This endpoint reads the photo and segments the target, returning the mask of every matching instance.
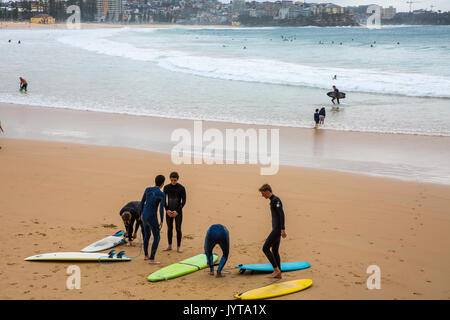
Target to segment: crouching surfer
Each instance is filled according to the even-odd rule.
[[[205,238],[204,247],[205,253],[210,270],[209,274],[214,276],[213,248],[218,244],[222,250],[223,254],[218,267],[216,277],[224,277],[222,270],[227,260],[229,255],[230,243],[229,236],[229,232],[226,227],[220,224],[216,224],[209,227]]]
[[[127,245],[130,246],[132,245],[132,241],[137,238],[137,233],[139,228],[142,223],[140,217],[140,201],[131,201],[124,206],[119,213],[123,221],[126,231],[125,235],[128,239]]]

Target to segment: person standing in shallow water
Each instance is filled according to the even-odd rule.
[[[264,184],[259,190],[262,196],[266,199],[270,199],[270,207],[272,218],[272,232],[270,233],[263,246],[263,251],[266,256],[272,265],[274,272],[268,277],[273,278],[281,278],[281,261],[279,253],[279,248],[281,240],[281,237],[286,238],[287,236],[285,229],[285,216],[281,200],[276,196],[272,192],[270,185]]]
[[[314,115],[315,127],[313,128],[317,129],[319,125],[320,118],[319,117],[319,109],[316,109]]]
[[[186,203],[186,191],[183,185],[179,183],[178,184],[179,176],[177,172],[172,172],[170,175],[170,179],[171,183],[166,185],[163,190],[166,196],[167,200],[165,203],[166,213],[167,230],[168,240],[168,247],[163,251],[168,251],[172,250],[173,226],[175,220],[175,227],[177,235],[177,252],[182,253],[181,246],[182,234],[181,227],[183,216],[182,210]]]
[[[319,125],[323,125],[324,124],[324,120],[326,116],[326,114],[325,107],[322,107],[319,112]]]

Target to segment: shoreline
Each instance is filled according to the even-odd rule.
[[[317,130],[304,128],[246,124],[216,121],[201,121],[203,131],[213,128],[224,132],[228,129],[258,129],[280,130],[280,165],[321,169],[412,181],[450,185],[450,165],[444,161],[450,156],[450,150],[444,148],[450,137],[346,131],[321,129]],[[169,138],[175,129],[184,128],[192,132],[195,121],[193,120],[102,112],[0,103],[0,113],[3,126],[7,133],[5,137],[51,141],[71,142],[84,144],[126,147],[169,154],[176,143]]]
[[[450,218],[447,209],[450,203],[449,186],[413,182],[320,170],[282,166],[276,176],[261,176],[255,166],[185,165],[173,166],[168,155],[128,148],[85,145],[72,143],[10,139],[0,139],[0,172],[3,182],[0,186],[0,217],[7,218],[0,228],[1,232],[9,235],[0,245],[5,257],[0,277],[1,299],[194,299],[232,299],[234,293],[263,286],[269,282],[265,274],[241,275],[233,266],[242,263],[265,263],[266,259],[260,249],[270,229],[270,213],[267,200],[261,198],[256,189],[263,183],[270,183],[284,204],[288,238],[282,240],[280,252],[283,261],[309,261],[311,268],[282,274],[284,282],[299,278],[313,279],[313,286],[308,290],[278,298],[287,300],[334,299],[450,299],[447,271],[450,266],[448,251]],[[66,268],[73,263],[43,263],[23,261],[25,257],[38,253],[79,250],[88,244],[123,228],[118,212],[126,202],[138,199],[157,173],[167,175],[173,170],[177,170],[188,193],[187,204],[183,214],[183,253],[163,252],[167,242],[166,223],[164,222],[157,257],[162,265],[150,267],[140,255],[139,242],[132,247],[117,247],[131,257],[138,257],[131,262],[108,265],[93,263],[80,264],[82,279],[80,291],[65,289],[67,277]],[[222,279],[211,278],[205,269],[167,282],[149,283],[145,277],[158,269],[202,252],[204,235],[209,225],[216,223],[225,224],[230,229],[231,254],[224,270],[226,277]],[[367,267],[376,264],[382,269],[381,290],[366,289]],[[214,251],[221,256],[220,248]]]

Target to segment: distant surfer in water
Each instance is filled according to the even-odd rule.
[[[216,224],[209,227],[205,239],[204,245],[204,249],[207,260],[208,265],[210,269],[209,275],[214,275],[213,248],[218,244],[221,248],[223,254],[218,267],[216,277],[225,277],[222,274],[222,270],[228,258],[229,254],[230,243],[229,236],[229,232],[226,227],[220,224]]]
[[[285,229],[285,217],[281,200],[276,196],[272,192],[270,185],[264,184],[259,190],[262,196],[266,199],[270,199],[270,207],[272,218],[272,232],[270,233],[263,246],[263,251],[266,256],[272,265],[274,270],[270,277],[273,278],[281,278],[281,261],[279,253],[279,249],[281,237],[286,238],[287,235]]]
[[[186,191],[183,185],[178,183],[179,175],[177,172],[172,172],[170,175],[170,179],[171,183],[166,185],[163,190],[165,195],[166,195],[167,201],[165,201],[166,215],[167,228],[168,244],[168,248],[163,251],[168,251],[172,250],[173,224],[175,220],[175,227],[177,235],[177,252],[182,253],[181,246],[182,234],[181,227],[183,216],[182,210],[186,203]]]
[[[161,190],[164,184],[165,178],[162,174],[155,177],[155,187],[148,187],[144,192],[141,202],[139,211],[141,214],[142,225],[144,236],[143,243],[145,256],[144,260],[150,260],[149,264],[159,264],[160,262],[155,262],[155,256],[160,240],[160,230],[163,223],[164,213],[165,195]],[[150,257],[148,254],[148,248],[150,237],[153,232],[153,240]],[[160,222],[159,224],[157,215],[158,205],[160,210]]]
[[[124,206],[119,213],[123,221],[126,231],[125,235],[128,239],[127,246],[131,246],[133,240],[137,238],[137,232],[139,227],[142,223],[140,217],[140,201],[131,201]]]
[[[335,104],[335,102],[333,101],[337,100],[338,104],[340,104],[339,97],[339,90],[334,84],[333,87],[334,95],[332,99],[332,103]]]
[[[333,80],[337,80],[337,75],[334,75]]]
[[[20,87],[21,91],[23,90],[26,94],[27,90],[27,86],[28,84],[27,82],[24,78],[20,77]]]

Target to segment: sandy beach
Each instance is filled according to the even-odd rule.
[[[276,176],[261,176],[257,167],[248,165],[216,166],[198,165],[173,166],[168,155],[124,148],[2,138],[0,154],[0,215],[4,222],[1,226],[1,250],[4,256],[0,273],[1,299],[232,299],[234,293],[262,286],[272,281],[263,274],[239,275],[234,266],[241,263],[262,263],[267,261],[260,248],[270,230],[270,215],[268,201],[262,198],[257,190],[262,183],[269,182],[285,205],[287,238],[282,241],[280,250],[283,261],[309,261],[312,268],[283,274],[285,280],[311,278],[314,286],[300,293],[284,296],[279,299],[450,299],[448,271],[450,267],[449,248],[449,186],[411,182],[330,171],[283,166]],[[155,174],[167,174],[176,169],[181,175],[180,182],[187,188],[188,196],[183,223],[183,253],[161,252],[167,243],[164,223],[157,259],[165,266],[202,252],[204,236],[210,224],[221,223],[229,227],[231,240],[230,258],[224,270],[226,277],[222,279],[213,278],[204,270],[173,280],[156,283],[147,282],[146,277],[160,267],[146,264],[142,254],[131,262],[107,265],[95,263],[80,263],[82,277],[81,290],[66,290],[66,268],[74,263],[35,263],[23,261],[25,257],[39,253],[62,251],[78,251],[86,245],[123,228],[118,212],[125,203],[131,200],[139,200],[145,187],[152,185]],[[368,290],[366,268],[374,264],[381,268],[381,290]],[[138,256],[140,251],[137,245],[131,248],[119,246],[131,257]]]
[[[246,31],[254,43],[242,56],[247,35],[184,34],[177,29],[145,30],[113,39],[114,30],[86,30],[77,35],[65,34],[66,24],[42,25],[2,22],[3,44],[6,67],[0,92],[0,121],[5,132],[0,134],[0,248],[4,258],[0,263],[0,300],[66,299],[231,300],[236,293],[264,286],[272,282],[265,274],[239,274],[236,265],[268,262],[261,248],[271,229],[270,203],[257,190],[262,184],[269,183],[282,202],[286,216],[286,239],[281,239],[281,262],[302,261],[312,263],[309,269],[283,273],[283,280],[312,279],[312,288],[276,299],[285,300],[342,299],[450,299],[450,215],[450,158],[447,98],[439,96],[447,75],[436,78],[432,69],[399,77],[383,73],[378,80],[377,92],[370,94],[359,88],[349,95],[340,111],[333,110],[327,97],[327,121],[324,127],[313,130],[313,112],[320,88],[308,87],[299,76],[309,72],[292,72],[295,85],[273,84],[272,75],[291,76],[291,65],[303,65],[293,58],[288,67],[273,53],[274,69],[246,63],[258,57],[268,30],[262,30],[263,36]],[[145,259],[138,239],[132,247],[118,246],[115,251],[125,250],[132,261],[115,264],[23,261],[25,257],[48,252],[77,252],[91,243],[125,229],[118,212],[127,202],[140,200],[146,187],[153,186],[155,175],[164,174],[168,184],[171,171],[177,171],[187,191],[187,203],[183,211],[183,253],[162,251],[167,247],[167,226],[164,220],[156,258],[162,265],[150,265]],[[261,175],[262,164],[174,164],[170,155],[175,143],[171,136],[179,128],[195,135],[196,119],[201,119],[202,130],[272,130],[279,133],[279,171],[273,175]],[[172,280],[153,283],[147,282],[147,276],[160,268],[202,253],[206,231],[211,224],[223,224],[230,230],[231,250],[222,278],[211,277],[206,269]],[[188,27],[176,25],[120,25],[83,23],[81,28],[151,28]],[[81,270],[81,289],[67,290],[67,267],[77,265]],[[372,59],[394,50],[366,55],[366,48],[353,45],[336,60],[346,61],[348,53],[360,50],[354,57]],[[381,271],[381,289],[368,290],[369,266],[378,266]],[[406,83],[428,95],[418,97],[408,96],[408,88],[392,95],[389,84]],[[30,93],[17,93],[17,79],[20,74],[30,81]],[[241,71],[258,69],[262,72],[255,83],[240,77]],[[224,78],[214,70],[224,61],[224,70],[235,70],[236,78]],[[298,33],[299,42],[313,32],[324,38],[328,29],[313,29]],[[235,50],[236,59],[222,59],[222,49]],[[316,38],[308,56],[331,51],[316,48]],[[419,45],[393,56],[409,56]],[[191,45],[192,54],[181,54],[184,44]],[[27,33],[26,29],[55,28],[54,35],[44,29]],[[272,49],[285,51],[287,47],[280,41]],[[355,41],[366,42],[366,34],[361,31]],[[188,26],[192,28],[230,28],[226,26]],[[236,46],[224,46],[223,39],[233,42],[236,37]],[[446,54],[439,49],[435,64]],[[363,71],[360,78],[348,77],[365,84]],[[165,45],[184,41],[180,48]],[[292,42],[291,55],[296,58],[297,50]],[[195,69],[212,71],[209,77]],[[156,47],[140,48],[141,44],[150,43]],[[172,48],[179,53],[165,57]],[[213,251],[221,257],[221,251],[217,246]],[[408,126],[397,125],[412,119]],[[186,64],[194,69],[186,74]],[[368,125],[354,126],[364,120]]]

